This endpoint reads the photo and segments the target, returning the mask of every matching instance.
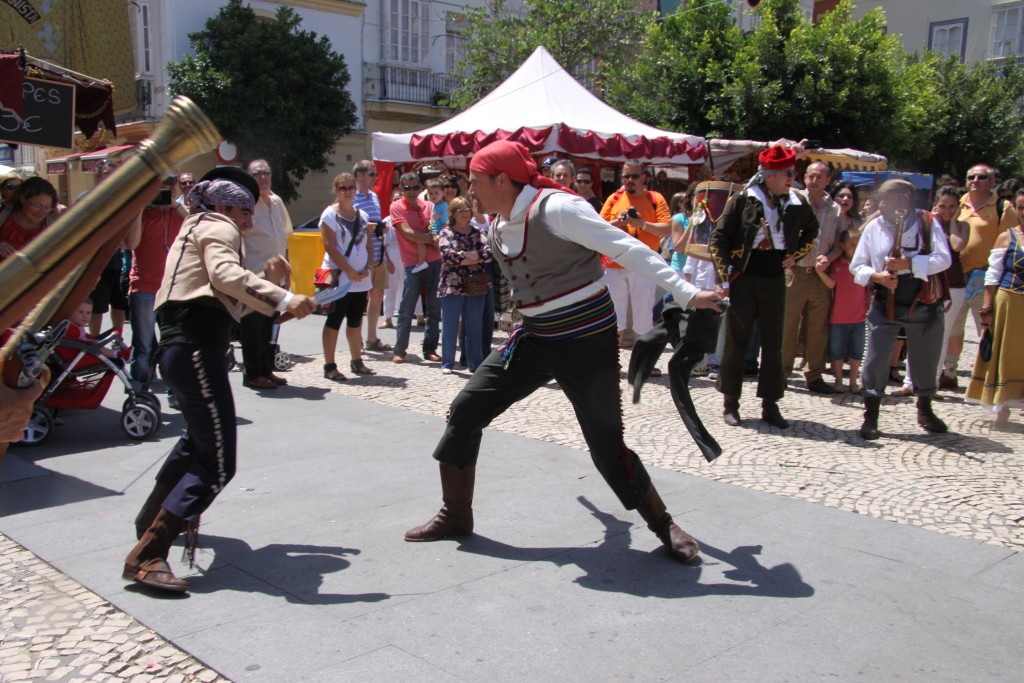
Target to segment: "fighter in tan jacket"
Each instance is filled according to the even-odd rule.
[[[291,274],[287,261],[279,256],[267,261],[263,274],[255,274],[241,267],[241,232],[252,227],[252,211],[260,190],[253,176],[235,167],[220,167],[206,174],[188,193],[190,214],[169,252],[164,277],[155,302],[160,333],[160,371],[179,401],[187,430],[169,454],[156,479],[156,485],[135,521],[139,542],[125,560],[123,578],[155,588],[178,592],[187,591],[187,582],[174,576],[166,560],[172,543],[188,524],[196,527],[199,518],[234,475],[236,463],[236,420],[225,355],[233,326],[247,307],[267,314],[284,310],[301,319],[316,308],[309,297],[290,293],[267,280],[282,281]]]

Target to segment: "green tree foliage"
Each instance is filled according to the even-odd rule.
[[[637,118],[660,128],[704,134],[715,133],[709,115],[727,77],[727,70],[742,42],[741,32],[732,24],[728,7],[719,0],[694,0],[686,6],[687,14],[669,16],[651,27],[640,46],[639,56],[635,61],[605,62],[604,94],[611,104]]]
[[[934,54],[909,55],[896,35],[886,34],[884,13],[879,8],[854,21],[852,0],[843,0],[815,25],[803,18],[797,0],[762,0],[757,12],[761,21],[756,30],[742,35],[731,23],[728,6],[714,0],[692,0],[678,13],[650,27],[636,59],[603,63],[605,92],[610,103],[631,116],[663,128],[725,138],[772,140],[781,137],[819,139],[828,147],[850,147],[886,154],[894,166],[935,173],[956,171],[958,176],[977,160],[988,160],[1004,169],[1004,174],[1024,172],[1024,143],[1019,133],[1024,122],[1024,110],[1020,106],[1024,78],[1019,67],[1008,69],[983,64],[970,69],[954,61],[942,62]]]
[[[458,65],[458,87],[451,95],[450,104],[459,109],[468,107],[507,78],[538,46],[543,45],[571,75],[585,84],[594,81],[594,65],[598,60],[620,62],[631,59],[648,25],[653,22],[653,14],[636,12],[636,2],[628,0],[524,0],[521,11],[504,0],[492,0],[484,6],[467,11],[464,35],[466,42],[466,59]]]
[[[939,77],[939,94],[929,115],[937,122],[932,140],[911,156],[907,162],[936,174],[947,172],[962,180],[970,167],[978,163],[989,163],[1001,169],[1003,177],[1024,177],[1024,106],[1024,70],[1020,66],[983,63],[967,67],[955,59],[941,60],[933,59],[933,68]]]
[[[350,78],[344,58],[333,51],[329,39],[300,29],[301,18],[289,7],[279,7],[275,21],[260,20],[241,0],[232,0],[207,22],[204,30],[189,35],[195,53],[168,65],[171,91],[189,96],[200,105],[225,137],[237,145],[243,159],[266,158],[274,170],[273,189],[287,201],[298,197],[295,187],[310,170],[325,171],[337,140],[351,131],[357,111],[346,89]]]

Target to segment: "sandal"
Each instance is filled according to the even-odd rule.
[[[324,378],[334,381],[346,381],[347,377],[338,371],[336,363],[325,363],[323,367],[324,371]]]
[[[382,352],[392,351],[393,346],[383,343],[379,338],[367,343],[366,348],[367,351]]]
[[[376,375],[377,373],[365,365],[362,359],[355,359],[350,362],[351,371],[356,374],[361,375]]]

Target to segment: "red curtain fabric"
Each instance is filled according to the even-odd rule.
[[[481,131],[452,133],[447,135],[434,135],[422,136],[413,134],[410,146],[413,158],[434,158],[446,156],[468,156],[494,141],[506,139],[522,143],[533,154],[541,151],[553,128],[533,129],[524,127],[511,132],[500,129],[489,134]]]
[[[374,161],[374,165],[377,172],[377,178],[373,190],[378,196],[381,206],[382,218],[387,217],[389,214],[392,192],[394,184],[394,171],[396,164],[390,162],[378,161]]]
[[[616,134],[603,137],[592,131],[581,133],[563,124],[560,128],[558,136],[558,144],[569,153],[576,155],[598,154],[603,157],[624,157],[630,159],[657,158],[673,158],[686,156],[695,161],[707,157],[707,151],[704,143],[695,146],[685,141],[675,141],[665,138],[650,139],[642,136],[634,141],[627,140],[627,136]]]
[[[19,67],[20,55],[0,55],[0,107],[14,111],[20,117],[24,117],[23,104],[23,91],[24,73]]]

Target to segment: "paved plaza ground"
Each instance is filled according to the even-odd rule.
[[[703,561],[692,568],[672,564],[635,513],[623,511],[589,463],[571,408],[554,383],[541,389],[496,421],[485,437],[478,479],[477,535],[465,541],[418,545],[401,542],[403,530],[428,518],[440,503],[436,469],[429,456],[442,428],[444,412],[469,373],[442,376],[436,363],[388,363],[389,355],[366,354],[377,375],[336,383],[322,379],[319,337],[322,317],[284,325],[281,346],[296,358],[289,387],[262,396],[244,388],[233,372],[239,418],[240,473],[204,518],[197,569],[175,563],[193,587],[185,599],[156,598],[119,580],[120,563],[133,541],[132,518],[183,421],[169,409],[156,440],[133,444],[117,428],[121,397],[115,389],[97,412],[66,414],[67,423],[40,449],[12,448],[0,472],[0,682],[23,680],[268,680],[734,680],[1018,680],[1022,590],[1024,418],[1015,412],[1009,430],[993,431],[988,415],[943,391],[935,410],[951,427],[948,435],[928,435],[916,425],[912,399],[887,399],[882,412],[883,439],[866,443],[856,435],[862,408],[860,397],[810,395],[795,374],[781,408],[794,427],[784,432],[761,424],[753,383],[745,384],[742,428],[722,424],[720,396],[705,377],[692,381],[694,401],[725,453],[711,465],[702,460],[674,410],[665,379],[653,380],[637,405],[623,404],[628,442],[644,459],[677,520],[703,542]],[[962,385],[977,344],[969,338]],[[416,329],[409,353],[417,354],[421,330]],[[342,344],[339,368],[349,364]]]

